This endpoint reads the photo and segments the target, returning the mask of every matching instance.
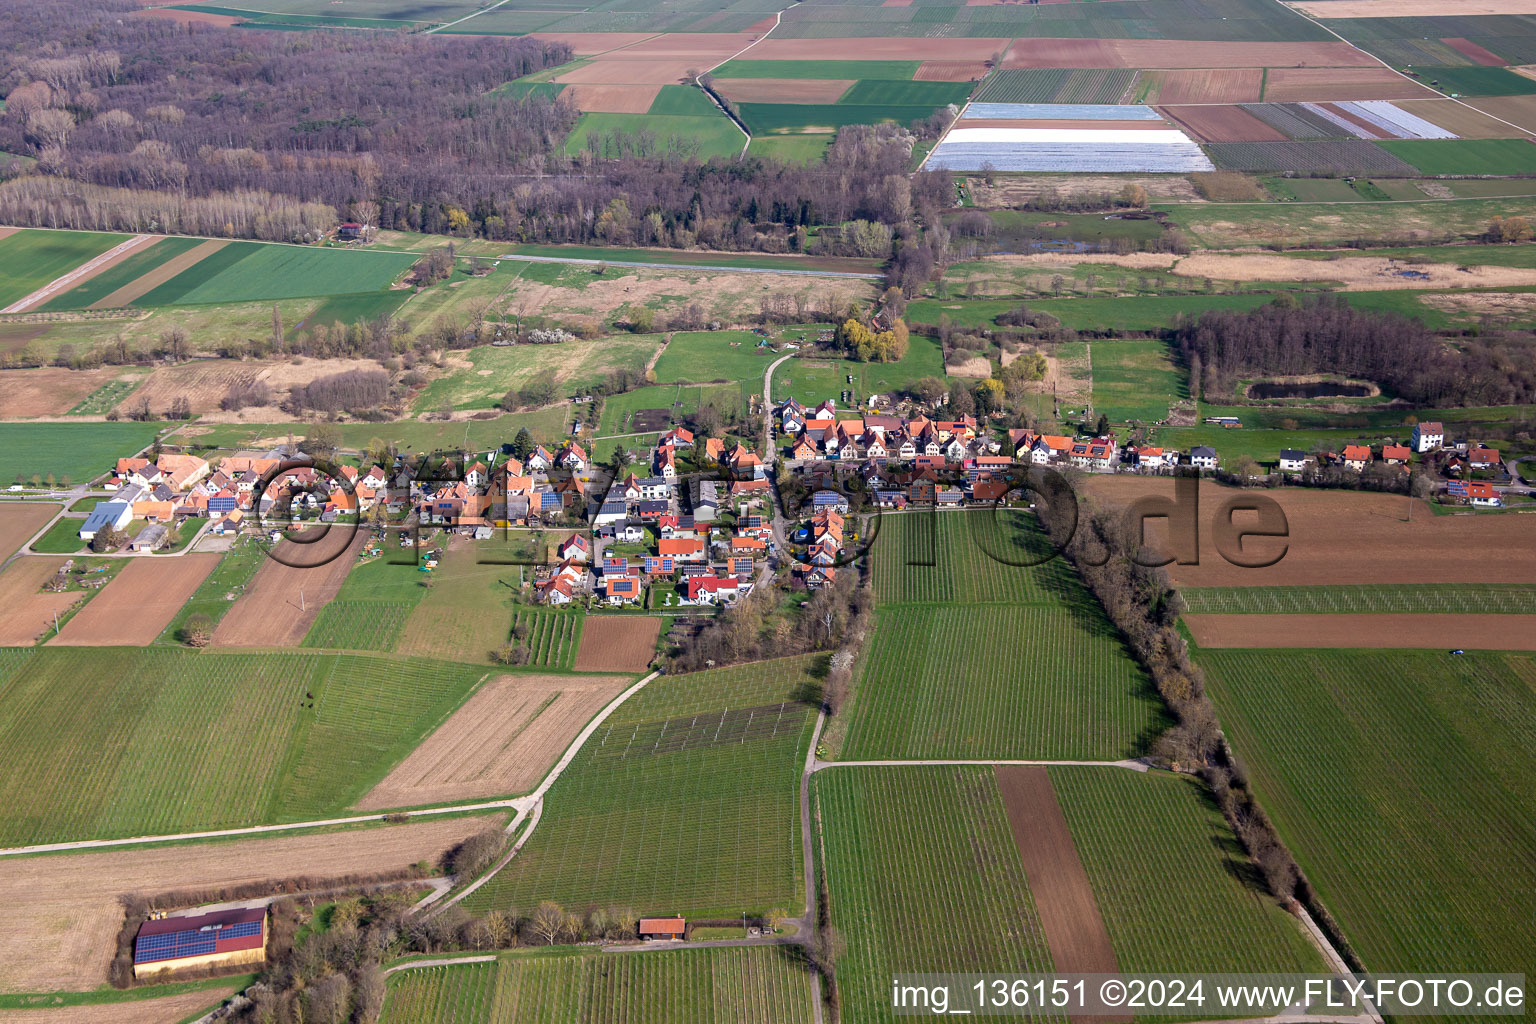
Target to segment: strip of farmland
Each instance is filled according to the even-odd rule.
[[[1338,614],[1193,614],[1183,619],[1199,645],[1206,648],[1277,649],[1442,649],[1455,648],[1521,651],[1536,650],[1536,615],[1426,614]]]

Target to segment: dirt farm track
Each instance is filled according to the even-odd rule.
[[[1180,586],[1249,586],[1447,583],[1536,583],[1536,516],[1507,513],[1435,515],[1426,503],[1399,495],[1306,489],[1243,490],[1202,482],[1199,493],[1200,565],[1169,565],[1167,569]],[[1248,551],[1273,555],[1282,543],[1287,547],[1282,559],[1268,568],[1245,568],[1229,564],[1217,550],[1213,518],[1229,498],[1266,496],[1278,502],[1287,517],[1289,541],[1255,538],[1246,542]],[[1125,505],[1145,494],[1173,496],[1172,479],[1100,476],[1088,481],[1088,492],[1107,505]],[[1147,534],[1155,547],[1163,533],[1161,520],[1149,520]],[[1254,520],[1239,513],[1238,525]]]
[[[155,847],[138,850],[0,859],[0,896],[8,909],[8,926],[0,931],[0,992],[88,991],[104,984],[122,914],[119,896],[134,893],[150,896],[171,891],[210,888],[302,876],[321,879],[404,868],[423,859],[432,860],[448,848],[502,818],[495,816],[439,820],[311,835]]]
[[[66,624],[60,635],[50,642],[56,645],[96,646],[139,646],[153,642],[186,601],[218,563],[221,556],[214,554],[188,554],[181,556],[142,556],[130,562],[91,602]]]
[[[332,529],[326,537],[313,545],[314,551],[304,551],[284,540],[282,549],[292,561],[302,558],[312,566],[298,569],[269,558],[257,572],[246,593],[240,597],[214,630],[214,646],[298,646],[324,604],[334,598],[357,559],[357,554],[367,541],[367,531],[344,528]],[[326,563],[315,564],[342,545],[347,548]]]

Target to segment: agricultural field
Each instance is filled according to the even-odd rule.
[[[750,379],[735,383],[697,386],[679,385],[648,386],[605,398],[597,430],[599,437],[660,433],[683,421],[708,403],[723,411],[732,410],[745,415],[750,395],[762,392],[760,375],[754,384]],[[778,385],[780,375],[776,372],[774,384]],[[626,441],[638,441],[642,438],[626,438]]]
[[[0,505],[0,560],[6,559],[46,524],[62,507],[56,503],[6,502]]]
[[[214,627],[237,601],[256,573],[268,560],[265,546],[252,537],[243,537],[236,540],[166,626],[157,640],[160,644],[179,642],[178,633],[193,615],[207,616],[209,623]]]
[[[847,942],[848,952],[837,965],[844,1019],[868,1022],[891,1021],[890,978],[899,971],[982,972],[1003,964],[1018,972],[1051,972],[1053,962],[990,766],[828,768],[812,778],[813,811],[821,820],[818,856],[826,877],[831,920]],[[938,916],[948,923],[944,928],[913,928],[910,923]]]
[[[1346,648],[1412,650],[1447,649],[1460,645],[1483,650],[1536,650],[1536,615],[1493,615],[1457,613],[1332,613],[1316,614],[1188,614],[1182,621],[1193,641],[1204,649],[1335,649]]]
[[[1489,66],[1410,66],[1407,71],[1442,92],[1467,97],[1507,96],[1536,94],[1536,81],[1503,67]]]
[[[50,284],[54,280],[131,239],[129,234],[24,229],[0,236],[0,306],[4,309]]]
[[[1322,971],[1325,965],[1294,918],[1268,894],[1261,874],[1243,851],[1202,784],[1191,777],[1096,768],[1054,767],[1048,771],[1095,894],[1122,972],[1213,972]]]
[[[1494,971],[1522,961],[1529,951],[1528,908],[1536,894],[1529,825],[1536,817],[1532,714],[1536,661],[1523,654],[1363,651],[1273,651],[1203,652],[1198,657],[1223,724],[1261,802],[1366,969],[1378,972],[1432,970],[1434,964],[1454,963],[1468,971]]]
[[[340,812],[356,801],[468,694],[484,670],[454,664],[280,651],[246,655],[158,648],[41,648],[15,661],[0,684],[0,704],[8,710],[0,724],[0,741],[16,758],[0,785],[0,799],[9,811],[0,825],[0,844],[9,846],[68,839],[101,838],[299,820]],[[230,756],[231,736],[240,736],[242,755]]]
[[[543,819],[515,860],[464,902],[475,912],[508,906],[529,907],[550,898],[571,909],[592,904],[626,906],[640,914],[733,915],[777,906],[792,910],[804,905],[798,806],[799,775],[814,718],[812,705],[819,688],[810,673],[814,658],[762,662],[689,675],[660,677],[631,698],[601,725],[546,797]]]
[[[1379,143],[1381,147],[1426,175],[1456,174],[1461,175],[1499,175],[1528,174],[1536,172],[1536,144],[1523,139],[1487,139],[1443,141],[1390,140]]]
[[[481,544],[461,540],[451,543],[440,565],[429,573],[418,574],[407,569],[395,569],[418,577],[418,587],[425,590],[398,637],[395,650],[403,653],[484,664],[511,639],[514,611],[519,610],[518,599],[525,581],[531,580],[531,566],[542,561],[542,550],[531,549],[515,552],[494,552]],[[558,661],[566,655],[563,644],[539,631],[541,650]],[[497,564],[489,559],[507,557],[527,560],[519,564]],[[539,536],[533,543],[542,549],[542,535],[512,534],[517,539]]]
[[[810,165],[821,163],[834,137],[827,134],[786,136],[754,137],[748,145],[747,154],[793,163]]]
[[[376,810],[490,798],[531,791],[589,721],[633,681],[629,675],[544,675],[519,672],[500,675],[483,684],[473,695],[356,804],[359,810]]]
[[[1173,364],[1168,346],[1163,341],[1113,341],[1089,343],[1093,385],[1091,406],[1093,413],[1107,415],[1112,422],[1140,421],[1153,422],[1166,419],[1171,404],[1188,396],[1183,371]]]
[[[583,113],[565,143],[565,152],[573,157],[589,149],[603,155],[618,156],[633,144],[631,137],[639,133],[648,133],[657,149],[706,160],[712,157],[734,157],[746,147],[747,139],[736,125],[720,111],[710,116],[692,116],[613,113]]]
[[[267,558],[212,633],[212,643],[219,647],[289,647],[299,645],[325,605],[336,596],[368,538],[362,529],[341,525],[329,528],[315,540],[297,544],[283,541],[277,558]]]
[[[577,1009],[613,1014],[630,1024],[758,1024],[763,1021],[803,1024],[811,1022],[814,978],[796,947],[695,949],[611,955],[600,953],[503,955],[497,962],[402,971],[392,976],[381,1021],[387,1024],[511,1024],[515,1021],[534,1020],[574,1024],[590,1018]]]
[[[38,308],[47,311],[82,309],[95,307],[104,308],[108,305],[105,300],[179,256],[192,250],[203,244],[205,240],[198,238],[168,236],[157,239],[151,244],[136,249],[125,258],[52,297]]]
[[[1085,596],[1076,600],[1033,605],[887,606],[877,611],[877,625],[853,699],[846,740],[837,755],[845,759],[940,758],[1067,759],[1113,760],[1141,755],[1146,740],[1166,725],[1160,704],[1149,682],[1100,610]]]
[[[576,671],[591,672],[615,671],[644,672],[653,659],[662,622],[661,617],[651,616],[639,617],[635,616],[599,615],[585,618],[573,666]]]
[[[379,291],[387,288],[417,261],[414,255],[376,250],[346,250],[239,241],[228,243],[140,297],[136,303],[145,306],[162,306],[244,302]]]
[[[335,424],[342,446],[358,450],[364,449],[375,439],[385,440],[404,450],[424,451],[469,449],[482,451],[504,443],[526,427],[536,438],[552,440],[566,435],[572,406],[567,403],[558,403],[539,410],[478,419],[445,421],[405,420],[382,423],[361,422]],[[256,443],[267,438],[266,446],[286,439],[291,431],[295,437],[304,437],[305,425],[301,423],[199,423],[179,429],[177,437],[202,447],[234,449],[263,446]]]
[[[185,555],[134,559],[79,613],[72,618],[51,644],[70,646],[141,646],[153,642],[221,559],[218,555],[189,553]]]
[[[1419,585],[1412,588],[1392,585],[1235,587],[1186,588],[1182,593],[1189,614],[1374,614],[1393,615],[1416,614],[1493,614],[1536,615],[1536,584],[1460,584]]]
[[[760,337],[749,331],[680,332],[672,335],[655,364],[656,382],[663,384],[694,382],[760,380],[767,367],[779,355],[766,348],[758,348]]]
[[[1015,509],[890,513],[881,515],[869,531],[875,595],[882,604],[913,603],[941,605],[1018,603],[1045,604],[1076,598],[1083,592],[1068,562],[1049,557],[1051,546],[1026,512]]]
[[[149,445],[159,429],[156,423],[120,422],[44,423],[5,423],[4,428],[6,444],[0,447],[0,483],[30,481],[36,476],[41,482],[51,477],[60,484],[87,482],[110,471],[118,458],[133,455]]]
[[[515,345],[500,347],[485,346],[453,355],[450,374],[433,381],[417,396],[413,407],[422,412],[434,412],[447,408],[458,410],[488,410],[496,407],[506,394],[537,379],[554,382],[559,396],[583,394],[614,371],[625,371],[638,380],[662,343],[659,335],[618,335],[590,341],[574,340],[556,345]]]
[[[64,558],[25,557],[16,559],[0,573],[0,600],[8,612],[0,621],[0,649],[35,645],[40,639],[53,633],[56,621],[66,618],[72,608],[90,594],[75,590],[58,593],[43,591],[44,584],[55,575],[64,562]]]

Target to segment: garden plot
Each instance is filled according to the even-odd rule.
[[[951,131],[929,156],[926,168],[975,171],[990,168],[1005,171],[1164,172],[1210,171],[1215,167],[1194,141],[1178,129],[1144,130],[1075,128],[1057,129],[1009,128],[961,128]]]

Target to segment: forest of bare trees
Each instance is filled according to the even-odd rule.
[[[1426,406],[1485,406],[1528,403],[1536,399],[1536,349],[1524,339],[1494,335],[1463,339],[1450,347],[1418,321],[1395,315],[1354,309],[1342,298],[1325,295],[1303,303],[1292,296],[1284,296],[1251,312],[1210,311],[1175,332],[1185,364],[1197,369],[1204,394],[1225,393],[1241,377],[1259,374],[1295,375],[1334,373],[1363,377],[1411,403]]]

